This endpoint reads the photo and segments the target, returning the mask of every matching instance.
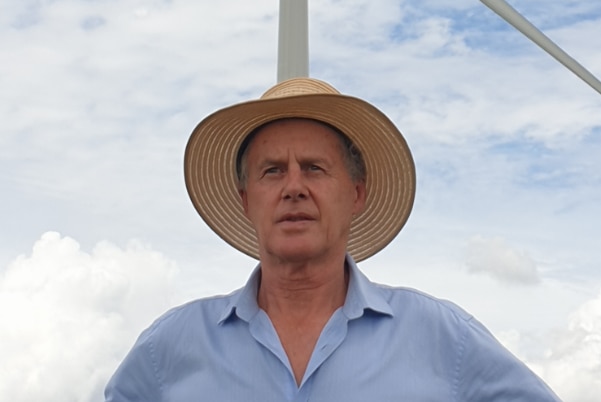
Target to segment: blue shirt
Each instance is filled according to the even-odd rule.
[[[360,272],[351,258],[347,256],[350,278],[345,304],[334,313],[321,333],[301,383],[297,386],[290,364],[269,317],[257,304],[257,292],[260,275],[257,267],[244,288],[229,295],[198,300],[170,310],[143,332],[108,384],[105,393],[106,401],[165,401],[176,402],[199,401],[255,401],[259,402],[308,401],[455,401],[460,402],[529,401],[560,401],[550,389],[522,363],[497,342],[481,324],[454,304],[437,299],[412,289],[388,287],[372,283]]]

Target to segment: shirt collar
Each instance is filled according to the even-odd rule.
[[[218,323],[222,324],[235,314],[241,319],[248,322],[260,311],[257,301],[257,294],[259,286],[261,274],[260,269],[260,264],[258,264],[251,274],[246,284],[243,288],[237,290],[232,296],[230,300],[220,317]]]
[[[346,265],[349,271],[349,282],[347,294],[342,310],[349,319],[356,319],[363,315],[365,310],[370,310],[376,313],[384,315],[393,316],[392,309],[382,293],[380,287],[371,282],[358,268],[351,256],[347,252],[346,257]],[[248,322],[260,311],[257,301],[257,295],[261,273],[259,264],[255,268],[245,286],[234,293],[219,319],[219,324],[222,324],[235,314],[239,318]]]
[[[379,286],[371,282],[358,268],[351,256],[347,252],[346,259],[346,264],[349,270],[349,284],[345,303],[342,309],[346,316],[350,319],[355,319],[361,317],[366,309],[379,314],[393,316],[393,310],[385,298]]]

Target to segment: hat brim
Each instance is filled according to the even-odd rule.
[[[245,137],[256,128],[271,121],[286,118],[304,118],[317,120],[332,125],[348,136],[363,154],[367,172],[367,195],[365,211],[353,219],[347,250],[356,261],[361,261],[375,254],[387,245],[397,235],[408,219],[414,202],[416,186],[415,166],[408,145],[399,130],[383,113],[370,104],[358,98],[336,94],[308,94],[303,95],[251,101],[224,108],[212,114],[199,123],[192,133],[186,148],[184,161],[185,181],[188,193],[195,208],[210,228],[233,247],[258,260],[259,252],[254,228],[244,213],[237,188],[236,165],[237,152]]]

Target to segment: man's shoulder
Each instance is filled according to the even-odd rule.
[[[463,322],[469,322],[473,320],[473,316],[458,305],[448,300],[437,297],[420,290],[408,287],[393,286],[382,284],[373,284],[382,294],[393,310],[395,314],[417,313],[425,318],[435,315],[437,319],[441,316],[449,316]]]
[[[190,301],[170,309],[156,319],[145,332],[154,336],[159,335],[167,335],[170,333],[182,333],[188,330],[196,331],[204,327],[212,327],[217,326],[222,316],[226,310],[231,304],[233,298],[241,291],[239,289],[227,295],[219,295],[201,298]]]

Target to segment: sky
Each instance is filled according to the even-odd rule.
[[[224,106],[257,98],[276,82],[278,1],[140,0],[0,0],[0,318],[0,401],[101,401],[104,385],[142,330],[167,309],[192,299],[230,292],[243,285],[257,262],[233,250],[213,233],[196,213],[185,191],[182,154],[191,131],[205,116]],[[416,288],[460,305],[485,324],[496,337],[546,381],[565,402],[593,402],[601,393],[601,126],[601,96],[476,0],[407,0],[309,0],[310,76],[328,81],[344,94],[360,97],[376,105],[396,123],[411,147],[417,168],[417,194],[413,213],[404,229],[388,247],[359,266],[375,282]],[[601,74],[601,2],[590,0],[511,0],[510,4],[599,78]]]

